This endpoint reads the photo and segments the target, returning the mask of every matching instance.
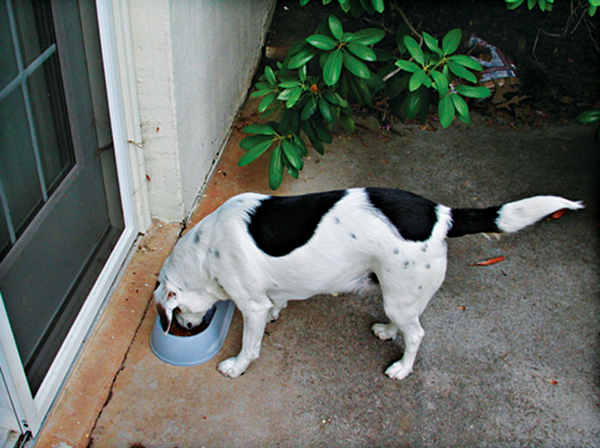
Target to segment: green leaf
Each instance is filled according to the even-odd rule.
[[[491,92],[487,87],[479,86],[470,86],[462,84],[456,85],[456,90],[460,95],[472,98],[486,98],[490,96]]]
[[[268,141],[273,142],[274,137],[270,135],[252,135],[245,138],[241,140],[239,145],[242,149],[247,151],[264,142]]]
[[[472,58],[468,56],[464,55],[454,55],[447,58],[450,61],[452,61],[470,69],[478,71],[482,71],[482,67],[479,62]]]
[[[418,66],[418,65],[411,61],[401,59],[397,61],[396,61],[395,65],[401,68],[402,70],[414,73],[415,72],[422,69]]]
[[[309,44],[321,50],[329,51],[334,49],[338,43],[327,36],[319,34],[315,34],[305,39]]]
[[[375,12],[375,10],[371,2],[373,0],[360,0],[360,4],[365,11],[369,14],[374,14]]]
[[[307,157],[308,153],[304,140],[298,135],[292,135],[292,140],[295,145],[299,150],[303,157]]]
[[[258,107],[258,112],[262,113],[263,112],[270,106],[277,97],[278,96],[277,92],[273,92],[263,98]]]
[[[322,90],[321,93],[324,98],[330,103],[335,106],[339,106],[339,101],[338,96],[335,95],[333,91],[327,90]]]
[[[339,122],[346,132],[352,133],[355,132],[355,122],[352,115],[349,115],[341,114],[339,118]]]
[[[311,60],[318,54],[318,50],[312,47],[310,48],[301,50],[297,53],[289,60],[288,65],[289,69],[296,69],[306,64]]]
[[[412,75],[402,74],[402,75],[398,74],[390,78],[386,83],[386,93],[388,98],[392,99],[397,97],[401,93],[407,89],[408,84],[409,80]]]
[[[323,97],[321,97],[318,102],[318,106],[322,116],[328,123],[332,123],[335,119],[335,113],[332,107]]]
[[[595,108],[597,109],[592,109],[584,112],[580,114],[576,119],[582,123],[589,123],[600,120],[600,108]]]
[[[312,119],[311,121],[304,121],[302,124],[302,129],[308,137],[315,150],[321,154],[324,154],[324,148],[323,143],[317,136],[311,124]]]
[[[338,0],[340,7],[345,13],[348,13],[350,10],[352,6],[352,0]]]
[[[306,80],[307,76],[307,69],[306,64],[298,69],[298,74],[299,78],[302,83]]]
[[[272,144],[274,139],[269,140],[271,141],[265,141],[257,145],[241,157],[238,162],[238,166],[245,166],[252,162],[262,155]]]
[[[283,178],[283,170],[282,151],[281,144],[279,144],[272,153],[270,162],[269,167],[269,185],[272,190],[276,190],[281,185]]]
[[[441,124],[443,128],[448,128],[452,122],[455,116],[455,109],[449,94],[440,99],[438,107],[438,116]]]
[[[369,87],[363,79],[355,77],[349,77],[349,82],[353,93],[360,104],[371,104],[371,92]]]
[[[308,120],[316,111],[318,107],[318,103],[317,98],[316,96],[311,96],[311,97],[306,104],[303,109],[301,115],[301,120]]]
[[[424,70],[418,70],[412,75],[409,81],[409,92],[413,92],[423,85],[427,87],[431,87],[431,80],[427,74]]]
[[[267,66],[265,68],[265,72],[264,72],[268,83],[272,86],[275,86],[277,82],[276,83],[276,78],[274,72],[271,67]]]
[[[353,56],[349,52],[343,51],[343,66],[349,71],[356,76],[360,78],[366,79],[370,78],[371,74],[367,66],[361,61]]]
[[[507,2],[507,8],[508,10],[512,10],[516,9],[524,3],[524,0],[516,0],[512,1],[506,0]]]
[[[440,72],[436,70],[432,70],[430,74],[434,81],[433,85],[440,95],[442,97],[448,94],[449,90],[449,83],[445,76]]]
[[[452,73],[464,79],[473,83],[477,83],[477,78],[473,73],[463,66],[453,61],[449,61],[447,65]]]
[[[268,125],[260,124],[253,124],[246,126],[242,131],[242,132],[252,134],[271,135],[275,135],[277,134],[275,130],[275,129]]]
[[[408,51],[415,61],[422,65],[423,65],[425,59],[424,54],[422,50],[419,45],[413,37],[406,35],[408,36],[404,36],[403,41]]]
[[[469,108],[467,104],[464,99],[457,94],[451,94],[450,97],[452,101],[454,107],[459,115],[463,115],[464,116],[469,114]]]
[[[438,40],[429,34],[425,32],[422,32],[423,37],[425,43],[430,50],[440,56],[442,56],[442,51],[439,47]]]
[[[461,29],[457,28],[448,32],[444,37],[442,41],[442,46],[443,54],[446,55],[454,53],[458,48],[460,44],[462,37],[462,33]]]
[[[286,104],[286,108],[289,109],[293,107],[298,101],[303,93],[303,89],[301,87],[298,87],[291,89],[292,92],[287,100]]]
[[[374,8],[378,13],[383,13],[385,9],[384,1],[382,0],[371,0]]]
[[[330,86],[336,83],[339,79],[341,73],[343,60],[343,51],[339,48],[334,51],[330,53],[327,59],[323,68],[323,78],[326,85]]]
[[[336,91],[335,93],[334,91],[334,96],[335,96],[338,102],[338,105],[342,108],[348,108],[349,106],[349,104],[347,100],[345,99]]]
[[[279,83],[278,86],[285,89],[288,88],[298,87],[300,84],[300,82],[296,79],[288,79],[286,80],[281,80],[283,81]]]
[[[291,166],[286,158],[283,159],[283,160],[285,167],[288,172],[289,175],[294,179],[298,180],[299,178],[299,171]]]
[[[360,43],[351,42],[347,44],[346,48],[356,56],[363,60],[372,62],[377,60],[377,57],[374,51],[370,48]]]
[[[332,143],[333,139],[322,122],[318,120],[313,119],[312,121],[313,127],[316,133],[316,135],[319,139],[325,143],[329,144]]]
[[[268,94],[272,92],[272,89],[263,89],[261,90],[255,91],[250,94],[250,97],[254,98],[263,96]]]
[[[340,41],[342,40],[343,36],[343,28],[341,23],[339,19],[334,15],[330,15],[328,19],[329,29],[330,29],[333,36]]]
[[[286,139],[282,141],[282,146],[285,156],[290,163],[294,168],[298,170],[302,170],[303,166],[303,160],[301,156],[300,152],[292,142],[290,139]]]
[[[471,117],[469,111],[467,110],[465,114],[462,114],[457,111],[457,114],[456,114],[458,118],[459,119],[466,124],[469,125],[471,124]],[[458,95],[453,95],[456,96]]]
[[[409,120],[413,119],[421,110],[424,106],[427,99],[426,93],[427,91],[424,87],[413,92],[410,92],[405,99],[402,105],[402,111],[405,118]]]
[[[358,43],[364,45],[373,45],[381,41],[385,36],[385,31],[380,29],[372,28],[366,28],[353,33],[353,37],[350,42]]]

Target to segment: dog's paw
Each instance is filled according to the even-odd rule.
[[[223,361],[219,364],[218,369],[224,376],[231,378],[236,378],[245,373],[247,366],[242,363],[238,362],[238,357],[233,357]]]
[[[412,365],[407,366],[401,360],[396,362],[391,365],[386,369],[385,374],[392,379],[401,380],[407,377],[412,371]]]
[[[377,323],[372,326],[372,331],[379,339],[383,340],[387,340],[392,339],[396,336],[398,332],[398,328],[392,323],[386,324]]]

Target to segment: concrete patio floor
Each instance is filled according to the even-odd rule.
[[[240,379],[226,379],[215,369],[219,362],[240,350],[242,319],[237,310],[222,351],[207,363],[192,367],[174,367],[158,360],[150,350],[149,339],[156,314],[150,300],[159,268],[178,237],[180,226],[156,223],[142,240],[36,443],[37,447],[296,447],[544,446],[596,446],[600,445],[599,335],[599,150],[593,146],[593,129],[572,123],[535,129],[475,116],[472,126],[457,124],[445,131],[401,124],[388,132],[367,119],[356,135],[338,134],[323,157],[313,151],[299,182],[287,179],[277,194],[297,194],[321,190],[365,186],[396,187],[412,191],[449,206],[488,206],[539,194],[556,194],[585,202],[587,208],[492,241],[478,235],[449,240],[449,266],[446,281],[421,317],[426,334],[413,373],[403,381],[389,380],[382,371],[402,355],[402,344],[375,339],[369,326],[384,319],[380,294],[324,296],[290,304],[278,321],[267,325],[261,356]],[[240,130],[252,116],[256,102],[245,106],[190,226],[234,194],[244,191],[268,192],[265,161],[238,169]],[[507,257],[503,263],[475,268],[468,264],[500,255]]]

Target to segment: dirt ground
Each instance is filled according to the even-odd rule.
[[[464,35],[472,33],[500,49],[516,64],[521,86],[519,94],[529,98],[507,108],[479,107],[478,112],[489,117],[514,118],[528,125],[537,126],[548,122],[559,123],[574,121],[580,113],[593,107],[600,107],[600,13],[591,19],[587,12],[587,1],[556,0],[552,12],[542,12],[537,7],[531,11],[524,5],[513,11],[508,11],[503,0],[411,0],[396,2],[416,29],[440,37],[453,28],[461,28]],[[304,7],[300,7],[297,0],[278,1],[269,41],[273,45],[289,44],[312,34],[320,22],[335,13],[344,23],[344,28],[350,31],[366,27],[375,27],[388,30],[388,37],[378,45],[390,52],[396,48],[394,33],[403,20],[398,11],[387,2],[385,14],[364,15],[357,19],[342,12],[335,1],[324,7],[319,0],[314,0]]]

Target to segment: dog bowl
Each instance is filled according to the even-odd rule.
[[[235,308],[235,304],[230,300],[217,302],[205,315],[204,322],[209,325],[201,332],[192,336],[176,336],[170,333],[164,334],[158,316],[154,325],[150,343],[153,352],[161,361],[177,366],[191,366],[203,363],[214,357],[220,350],[226,337]]]

